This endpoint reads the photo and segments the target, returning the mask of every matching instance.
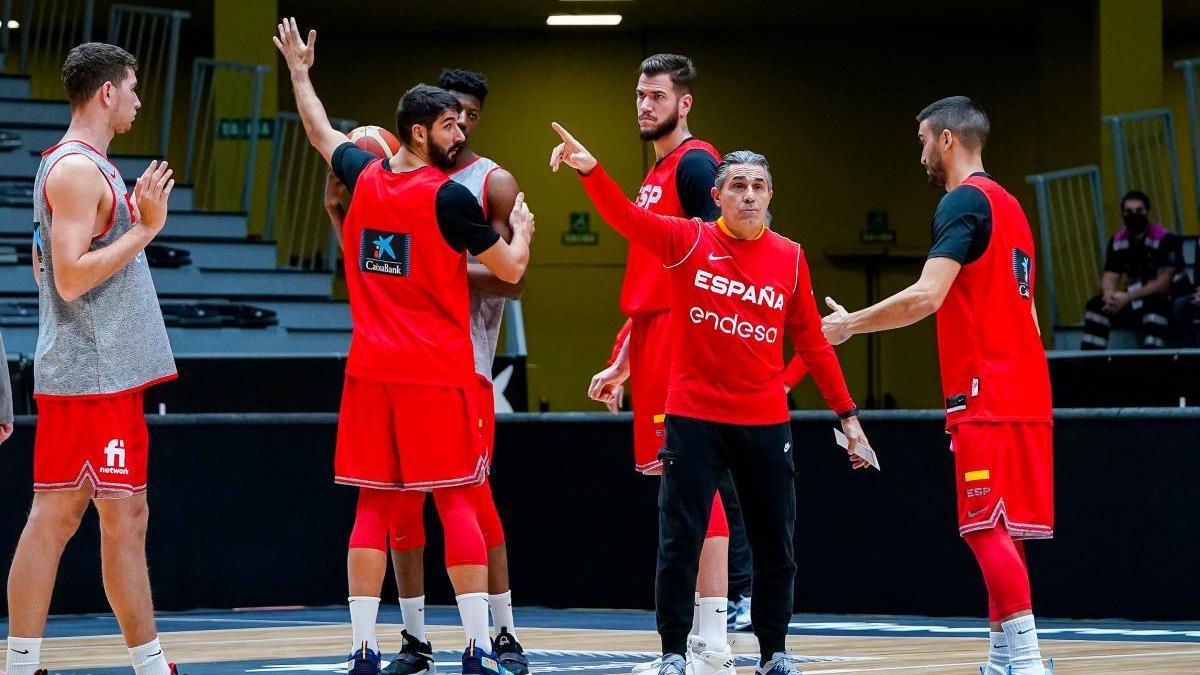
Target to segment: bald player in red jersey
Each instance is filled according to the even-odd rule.
[[[1049,670],[1042,666],[1021,539],[1051,539],[1054,525],[1053,494],[1052,405],[1048,369],[1034,305],[1036,261],[1030,226],[1017,200],[984,171],[981,154],[991,125],[983,110],[966,97],[954,96],[932,103],[917,116],[922,160],[932,185],[947,190],[933,218],[933,243],[921,278],[907,289],[868,308],[850,314],[827,297],[832,313],[823,320],[823,332],[836,345],[855,335],[907,326],[936,312],[939,356],[951,449],[955,455],[959,531],[978,560],[988,591],[991,647],[983,675],[1041,675]]]
[[[487,457],[480,431],[478,391],[470,333],[466,253],[470,253],[503,280],[514,284],[526,272],[534,218],[518,193],[510,219],[512,242],[507,242],[490,226],[472,192],[443,173],[466,138],[457,124],[462,104],[444,89],[418,84],[403,95],[397,110],[397,130],[402,146],[396,155],[385,160],[359,149],[332,126],[307,74],[314,61],[315,30],[304,42],[293,18],[280,24],[274,42],[287,61],[298,109],[310,141],[353,195],[344,225],[347,285],[354,327],[340,409],[334,480],[359,487],[359,505],[347,560],[354,647],[350,675],[379,675],[382,663],[374,624],[387,563],[386,541],[391,509],[418,490],[431,490],[445,531],[447,571],[455,591],[467,643],[462,659],[463,675],[508,675],[493,657],[488,629],[488,559],[477,510],[477,491],[485,476]]]
[[[605,222],[652,253],[670,270],[671,325],[676,344],[666,405],[666,442],[659,456],[663,461],[663,478],[659,496],[660,515],[656,607],[663,654],[657,675],[699,673],[712,666],[700,660],[686,665],[691,602],[708,513],[721,476],[732,474],[745,519],[754,559],[753,625],[761,653],[759,675],[797,675],[800,669],[783,649],[792,609],[795,569],[793,542],[796,509],[789,413],[784,392],[782,345],[787,330],[831,409],[840,416],[852,452],[866,441],[834,351],[822,334],[802,247],[764,225],[772,192],[768,163],[762,155],[742,150],[723,157],[710,192],[722,215],[714,222],[654,214],[631,203],[585,148],[558,124],[552,125],[563,141],[551,154],[552,169],[564,163],[578,171],[589,196]],[[852,464],[859,469],[866,464],[852,455]]]

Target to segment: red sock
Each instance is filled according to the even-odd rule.
[[[397,551],[404,551],[422,547],[426,544],[424,525],[424,508],[426,493],[418,491],[402,491],[396,493],[389,515],[390,547]]]
[[[728,520],[719,491],[714,496],[713,504],[708,527],[705,538],[724,537],[728,538],[730,536]]]
[[[998,524],[995,528],[980,530],[966,534],[964,538],[974,554],[982,571],[989,598],[989,621],[999,621],[1014,614],[1031,609],[1031,597],[1028,575],[1022,554],[1023,548],[1012,539],[1006,528]]]
[[[433,493],[435,502],[443,527],[445,538],[445,561],[448,568],[463,565],[487,565],[487,551],[476,510],[476,486],[459,487],[435,489]]]
[[[388,536],[388,514],[392,505],[393,492],[360,487],[355,520],[350,539],[349,548],[367,548],[386,551]]]

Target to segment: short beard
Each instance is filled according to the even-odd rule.
[[[642,141],[653,142],[673,132],[678,127],[679,121],[679,115],[676,110],[667,119],[657,126],[647,130],[641,130],[639,127],[639,137]]]
[[[935,154],[931,154],[927,167],[928,180],[930,185],[937,188],[945,188],[946,184],[946,176],[944,168],[939,156]]]
[[[431,163],[436,167],[442,169],[446,169],[453,168],[455,162],[454,155],[459,146],[453,146],[449,149],[444,149],[434,143],[430,142],[429,147],[429,155]]]

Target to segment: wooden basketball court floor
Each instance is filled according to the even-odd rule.
[[[345,608],[325,608],[195,612],[159,615],[159,626],[165,651],[183,675],[344,672],[350,637]],[[855,673],[910,674],[975,674],[987,651],[986,627],[979,619],[935,619],[919,617],[852,617],[797,615],[793,620],[787,646],[801,662],[805,675]],[[518,608],[519,637],[527,650],[533,673],[625,674],[635,664],[653,659],[658,645],[651,612],[558,610]],[[1200,623],[1168,623],[1040,621],[1043,653],[1056,659],[1055,674],[1200,673]],[[55,675],[108,675],[131,672],[126,652],[112,616],[52,617],[42,651],[43,663]],[[458,674],[462,636],[454,608],[430,606],[427,618],[439,671],[447,675]],[[398,607],[381,608],[379,638],[387,660],[399,649],[401,625]],[[756,642],[750,633],[734,633],[734,653],[746,655],[738,659],[738,675],[752,675]]]

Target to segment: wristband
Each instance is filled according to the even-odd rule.
[[[838,414],[839,419],[844,420],[854,417],[859,415],[859,410],[857,406],[853,406],[848,410]]]

